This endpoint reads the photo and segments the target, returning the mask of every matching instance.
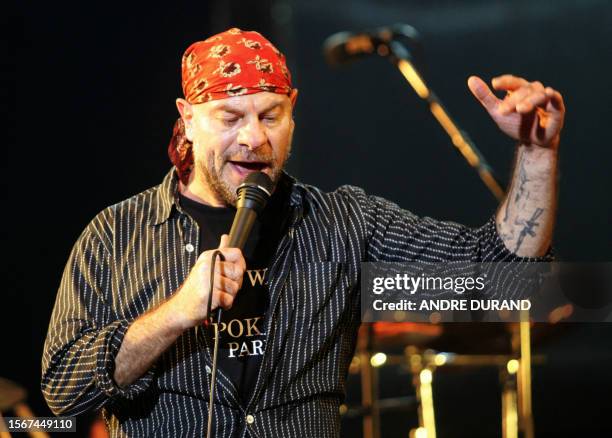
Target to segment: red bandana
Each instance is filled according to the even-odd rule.
[[[286,64],[284,55],[259,33],[252,31],[243,31],[237,28],[233,28],[193,44],[185,52],[182,59],[182,86],[185,98],[190,104],[198,104],[219,99],[265,91],[289,95],[292,89],[291,76]],[[179,118],[176,123],[168,151],[171,160],[177,169],[181,182],[187,184],[193,165],[193,158],[191,150],[191,143],[185,138],[183,121]]]

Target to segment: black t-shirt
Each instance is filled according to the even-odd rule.
[[[269,297],[266,272],[269,267],[283,232],[283,225],[287,207],[288,194],[280,188],[281,184],[270,199],[268,204],[255,223],[243,250],[247,268],[243,278],[242,288],[236,296],[231,309],[223,311],[221,320],[218,365],[219,369],[234,382],[243,401],[247,402],[256,382],[263,355],[267,335],[264,330],[269,303]],[[235,208],[213,207],[199,203],[179,194],[181,206],[199,225],[199,253],[219,247],[221,234],[228,234],[236,212]]]

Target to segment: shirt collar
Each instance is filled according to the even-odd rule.
[[[158,225],[163,223],[170,218],[174,208],[180,210],[178,197],[179,189],[179,184],[178,175],[174,166],[166,175],[161,184],[155,188],[154,199],[155,204],[151,210],[150,221],[151,225]],[[283,171],[278,184],[283,184],[290,192],[290,197],[289,204],[301,211],[303,199],[302,194],[304,189],[304,185],[296,180],[295,178]]]
[[[158,225],[166,221],[171,215],[173,206],[178,206],[178,190],[179,186],[178,177],[175,167],[171,167],[173,168],[167,173],[162,182],[162,183],[155,188],[154,199],[154,204],[151,209],[150,222],[153,225]]]

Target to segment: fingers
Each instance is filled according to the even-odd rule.
[[[522,88],[512,92],[510,92],[499,105],[499,110],[502,115],[506,115],[512,112],[517,111],[516,107],[518,103],[522,102],[528,95],[530,91],[528,88]]]
[[[215,275],[214,287],[233,294],[237,293],[241,288],[246,265],[243,257],[239,249],[235,248],[232,249],[226,248],[222,250],[225,256],[225,260],[217,260],[214,267]],[[235,251],[239,252],[239,257],[231,261],[230,256],[235,253]]]
[[[241,283],[220,275],[221,274],[215,274],[215,281],[213,291],[212,308],[214,309],[217,304],[227,310],[231,307],[235,298],[241,287]]]
[[[512,112],[517,112],[523,114],[531,112],[537,107],[541,107],[546,106],[550,98],[542,84],[538,81],[530,82],[522,78],[511,75],[503,75],[492,79],[492,85],[497,90],[504,90],[508,91],[508,95],[502,100],[496,97],[495,95],[483,80],[476,76],[471,76],[468,80],[468,86],[474,95],[488,111],[498,110],[502,115],[506,115]]]
[[[481,103],[488,111],[491,111],[499,104],[500,100],[493,93],[484,81],[480,78],[476,76],[471,76],[468,80],[467,84],[469,88],[472,93]]]
[[[546,121],[548,129],[559,132],[563,127],[565,115],[565,107],[562,95],[557,91],[547,86],[545,93],[550,98],[545,110],[547,117]]]
[[[516,105],[517,112],[522,113],[527,113],[533,111],[537,107],[543,106],[548,102],[548,98],[544,92],[534,92]]]
[[[236,281],[232,279],[225,277],[220,274],[216,274],[215,276],[214,289],[220,290],[228,293],[233,296],[237,294],[240,289],[242,282],[240,281]]]
[[[224,257],[225,261],[230,262],[236,263],[246,270],[246,263],[243,256],[242,251],[238,248],[222,248],[220,250]]]
[[[212,309],[219,307],[223,308],[224,310],[228,310],[232,307],[235,296],[221,290],[215,289],[213,293],[213,298]]]
[[[241,264],[246,269],[246,264],[243,257],[242,252],[239,248],[228,248],[227,246],[229,243],[229,235],[223,234],[221,237],[220,242],[219,249],[223,255],[226,261],[235,262]]]
[[[554,110],[565,113],[565,107],[563,99],[561,93],[557,91],[550,87],[546,87],[545,92],[547,96],[550,100],[550,102]]]
[[[530,84],[508,95],[500,105],[499,107],[501,114],[507,114],[514,111],[523,114],[533,111],[537,106],[543,106],[548,102],[548,98],[541,84]]]
[[[240,264],[246,270],[246,264],[242,252],[239,248],[228,248],[229,240],[229,235],[223,234],[220,241],[219,249],[222,253],[226,261],[233,262]]]
[[[215,260],[213,285],[212,290],[212,309],[219,307],[226,309],[231,308],[234,300],[242,286],[244,274],[246,270],[246,263],[241,250],[237,248],[228,248],[229,235],[221,235],[219,250],[223,255]],[[205,251],[199,256],[188,277],[180,289],[178,295],[178,304],[186,316],[187,314],[191,325],[200,322],[208,316],[206,311],[210,294],[210,269],[212,261],[212,256],[217,249]]]
[[[529,82],[522,78],[513,75],[507,74],[496,77],[492,79],[492,85],[495,90],[514,91],[521,87],[529,84]]]
[[[501,115],[507,115],[513,112],[521,114],[527,114],[539,109],[552,110],[552,112],[560,112],[564,111],[563,102],[561,95],[550,87],[545,88],[540,81],[529,82],[524,79],[509,75],[504,75],[493,79],[493,86],[497,89],[504,89],[508,91],[508,95],[500,103],[498,108]],[[549,108],[551,103],[554,108]]]
[[[237,264],[232,262],[222,261],[217,261],[215,264],[215,273],[228,278],[235,281],[241,282],[244,274],[244,270],[241,266]]]
[[[220,241],[219,248],[225,248],[228,246],[229,240],[229,235],[225,234],[224,233],[221,237]]]
[[[227,310],[231,307],[236,296],[242,286],[243,278],[246,268],[246,263],[242,251],[238,248],[228,248],[229,236],[225,234],[221,236],[218,250],[222,253],[223,258],[217,258],[215,262],[212,302],[213,309],[219,306]],[[204,251],[199,257],[194,267],[199,273],[195,280],[196,284],[195,289],[202,290],[200,285],[208,285],[210,279],[207,275],[211,265],[213,253],[217,250],[212,250]]]
[[[227,238],[223,237],[228,235],[223,235],[221,239],[219,250],[222,253],[224,261],[238,264],[244,271],[246,268],[246,263],[243,256],[242,251],[238,248],[232,248],[222,247],[223,244],[227,244]],[[199,257],[196,263],[203,264],[209,264],[211,260],[212,254],[215,250],[210,250],[202,253]],[[216,262],[217,263],[221,261],[219,258]]]
[[[543,146],[551,146],[559,135],[564,123],[565,109],[563,99],[560,93],[550,87],[546,87],[539,81],[530,82],[523,78],[507,74],[493,78],[491,82],[493,92],[479,77],[473,76],[468,79],[468,87],[475,96],[487,110],[500,129],[507,135],[516,140],[526,141]],[[496,98],[495,90],[505,91],[507,95],[502,99]]]

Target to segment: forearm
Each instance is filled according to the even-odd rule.
[[[124,338],[115,360],[115,366],[113,378],[119,387],[124,387],[134,382],[148,370],[160,356],[190,325],[179,310],[180,306],[178,302],[180,297],[175,295],[155,309],[143,315],[131,324]]]
[[[185,282],[174,295],[157,308],[148,312],[133,322],[126,333],[116,358],[113,379],[118,386],[123,387],[131,384],[146,372],[158,358],[184,331],[201,323],[207,318],[207,308],[209,292],[213,295],[211,301],[211,311],[220,306],[227,309],[231,307],[234,297],[240,288],[246,264],[239,248],[225,248],[229,235],[222,235],[220,246],[223,257],[215,266],[215,282],[211,293],[202,286],[210,283],[210,261],[215,250],[204,251],[199,257]]]
[[[517,153],[516,163],[510,188],[496,215],[496,223],[499,234],[507,248],[517,255],[525,257],[543,256],[551,245],[556,212],[557,192],[557,163],[558,153],[556,147],[546,148],[531,146],[519,145]]]

